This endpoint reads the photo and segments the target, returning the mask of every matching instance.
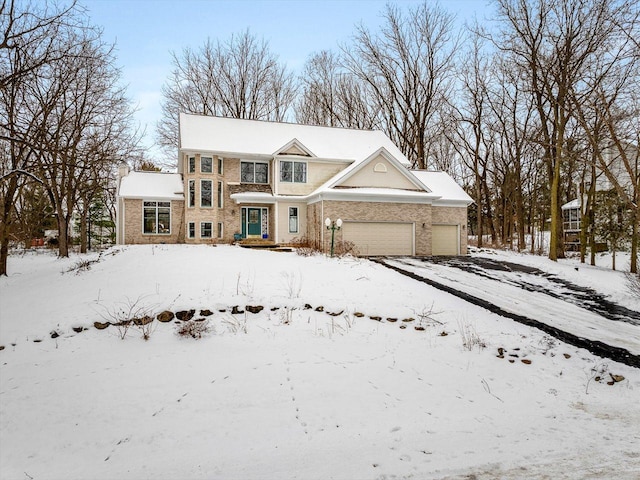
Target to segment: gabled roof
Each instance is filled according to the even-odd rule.
[[[411,173],[417,177],[432,193],[440,197],[437,203],[463,203],[467,205],[473,203],[473,200],[447,172],[439,171],[411,170]]]
[[[314,156],[320,159],[359,161],[363,160],[382,147],[401,163],[408,164],[408,160],[397,147],[383,132],[375,130],[363,130],[273,122],[197,115],[180,113],[180,149],[195,152],[211,152],[217,154],[259,156],[270,157],[294,140],[308,152],[313,152]]]
[[[381,156],[387,160],[402,175],[418,189],[430,192],[430,189],[425,185],[397,160],[383,147],[381,147],[366,158],[359,162],[354,162],[346,168],[333,177],[318,190],[322,190],[338,186],[364,168],[370,163]]]
[[[121,178],[118,190],[118,196],[126,198],[132,198],[166,200],[184,200],[184,188],[181,174],[173,173],[150,172],[144,171],[133,171]]]
[[[290,154],[291,156],[291,151],[297,151],[293,155],[298,155],[310,157],[315,157],[317,156],[295,138],[289,142],[285,145],[279,148],[273,155],[285,155]],[[300,151],[302,153],[296,153]]]

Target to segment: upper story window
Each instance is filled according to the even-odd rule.
[[[284,161],[280,161],[280,182],[306,183],[307,173],[307,166],[306,162]]]
[[[195,180],[189,180],[188,183],[188,207],[194,207],[195,205]]]
[[[166,235],[170,234],[171,202],[166,202],[144,201],[143,220],[143,234],[162,234]]]
[[[268,163],[264,162],[259,162],[241,161],[241,183],[251,183],[268,184]]]
[[[189,157],[188,160],[188,173],[195,173],[196,160],[195,157]]]
[[[223,175],[224,171],[224,162],[222,157],[218,157],[218,173],[219,175]]]
[[[212,180],[201,180],[200,199],[200,207],[212,207],[213,203],[212,202]]]
[[[203,157],[205,156],[201,157],[201,165],[200,169],[201,173],[212,173],[213,171],[213,161],[212,157]]]

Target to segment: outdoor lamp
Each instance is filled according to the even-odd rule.
[[[342,225],[342,221],[339,217],[336,221],[332,221],[329,217],[326,217],[325,223],[327,230],[331,230],[331,245],[330,254],[332,258],[334,254],[334,245],[335,231],[340,229]]]

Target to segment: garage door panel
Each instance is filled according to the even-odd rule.
[[[459,241],[458,238],[458,225],[432,225],[432,255],[459,255],[458,246]]]
[[[414,229],[412,223],[378,222],[344,222],[343,227],[342,240],[353,242],[358,250],[359,254],[365,256],[388,255],[413,255],[414,249]]]

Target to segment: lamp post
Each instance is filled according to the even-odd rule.
[[[334,221],[327,217],[325,223],[327,230],[331,230],[331,245],[330,254],[332,258],[334,254],[334,243],[335,231],[340,229],[342,225],[342,220],[339,218]]]

